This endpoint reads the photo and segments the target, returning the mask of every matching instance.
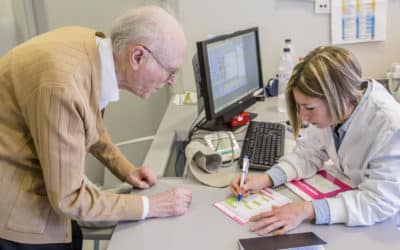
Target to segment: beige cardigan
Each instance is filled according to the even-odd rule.
[[[140,196],[128,195],[120,195],[99,191],[85,178],[85,159],[88,150],[103,163],[122,181],[134,167],[111,141],[108,133],[104,130],[98,104],[100,88],[100,60],[95,39],[96,35],[104,38],[104,34],[80,27],[66,27],[40,35],[17,47],[0,59],[0,226],[0,238],[26,243],[59,243],[71,241],[71,227],[70,218],[78,220],[134,220],[140,218],[142,213],[142,201]]]

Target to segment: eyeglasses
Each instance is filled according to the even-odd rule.
[[[150,49],[145,46],[141,45],[153,58],[168,74],[167,81],[171,81],[175,79],[176,76],[179,71],[178,69],[172,71],[168,69],[165,65],[161,63],[159,59],[154,55]]]

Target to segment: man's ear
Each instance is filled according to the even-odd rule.
[[[133,69],[138,69],[141,63],[142,64],[144,61],[144,53],[145,53],[144,49],[140,46],[133,46],[135,47],[131,47],[130,50],[129,62],[131,65]]]

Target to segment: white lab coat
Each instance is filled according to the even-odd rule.
[[[381,84],[372,81],[368,83],[372,89],[369,96],[364,102],[359,104],[359,110],[355,115],[337,153],[335,147],[331,128],[320,129],[312,126],[306,130],[305,135],[299,139],[293,151],[279,161],[279,165],[285,172],[288,180],[306,178],[314,175],[318,170],[322,169],[325,161],[331,159],[337,169],[349,177],[358,188],[340,194],[336,197],[327,199],[331,217],[330,223],[345,223],[349,225],[370,225],[385,220],[397,212],[400,208],[400,105],[386,90]]]

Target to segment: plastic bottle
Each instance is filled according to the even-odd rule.
[[[400,211],[399,211],[393,216],[394,224],[395,222],[395,226],[399,231],[400,229]]]
[[[296,62],[296,53],[293,45],[292,40],[291,38],[286,38],[285,41],[285,48],[289,48],[290,49],[290,53],[294,61]]]
[[[283,52],[279,65],[278,72],[278,103],[277,108],[278,112],[286,112],[285,91],[288,82],[291,76],[294,66],[295,63],[290,52],[290,48],[289,48],[284,47]]]

